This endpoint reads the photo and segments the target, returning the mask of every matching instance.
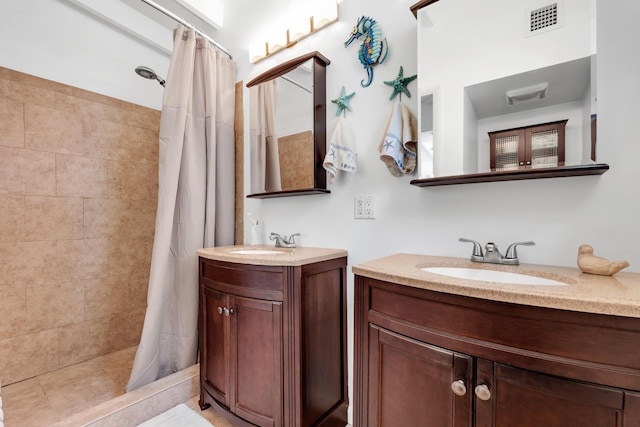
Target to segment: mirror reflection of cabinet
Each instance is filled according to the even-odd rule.
[[[522,168],[537,168],[563,166],[565,161],[565,127],[567,120],[513,129],[489,132],[490,144],[490,166],[492,171],[511,170]]]
[[[421,119],[421,154],[433,151],[433,160],[425,164],[426,154],[420,159],[419,178],[410,182],[414,185],[424,186],[520,179],[599,174],[608,170],[608,165],[595,163],[595,131],[591,125],[596,113],[596,0],[485,0],[474,2],[463,0],[423,0],[410,7],[418,19],[418,67],[419,115]],[[491,170],[488,132],[498,129],[512,129],[528,126],[532,123],[548,123],[567,119],[565,161],[555,166],[502,170]],[[550,19],[541,23],[538,17],[552,11]]]
[[[251,160],[250,171],[251,179],[250,198],[266,198],[325,193],[330,193],[326,188],[326,173],[322,165],[326,150],[326,66],[331,62],[318,52],[312,52],[281,64],[263,73],[247,83],[250,93],[251,103],[250,116],[250,154]]]

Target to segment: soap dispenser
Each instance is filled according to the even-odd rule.
[[[251,245],[260,245],[262,244],[259,227],[259,223],[258,219],[254,219],[251,214],[252,213],[247,213],[247,215],[250,220],[252,224],[251,231]]]

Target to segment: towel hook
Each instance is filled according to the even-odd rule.
[[[400,95],[400,102],[402,102],[402,93],[406,94],[410,99],[411,95],[407,87],[408,84],[417,78],[417,75],[406,77],[403,76],[403,68],[401,65],[397,76],[394,80],[390,81],[384,81],[385,84],[393,87],[393,93],[389,99],[390,101],[394,99],[396,95]]]
[[[342,112],[345,118],[347,110],[351,112],[351,108],[349,104],[350,100],[355,94],[355,92],[348,95],[346,94],[346,90],[344,86],[342,86],[341,92],[339,97],[331,101],[337,105],[337,110],[336,117],[338,117]]]

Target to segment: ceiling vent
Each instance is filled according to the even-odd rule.
[[[562,0],[551,3],[542,5],[539,4],[532,8],[528,8],[525,12],[524,22],[525,26],[525,36],[531,36],[546,32],[561,27],[563,22],[563,5]]]
[[[537,9],[530,12],[530,31],[533,32],[557,24],[558,20],[558,11],[557,3],[553,3],[542,8]]]

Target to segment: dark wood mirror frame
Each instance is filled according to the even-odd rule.
[[[325,194],[330,192],[326,187],[326,172],[322,165],[326,152],[326,66],[330,64],[329,60],[318,52],[314,51],[308,54],[287,61],[261,74],[246,84],[248,88],[281,76],[293,70],[308,60],[313,59],[313,113],[314,165],[313,169],[314,179],[314,187],[306,188],[274,192],[249,194],[247,198],[268,198],[315,194]]]
[[[411,180],[409,184],[420,187],[425,187],[462,184],[488,182],[563,177],[594,175],[600,175],[609,170],[609,165],[604,163],[565,166],[561,166],[545,168],[526,168],[508,171],[490,172],[444,176],[440,176],[432,178],[422,178]],[[436,2],[440,0],[422,0],[410,6],[410,10],[417,19],[417,14],[420,9]],[[592,120],[592,159],[595,159],[595,140],[595,122]]]

